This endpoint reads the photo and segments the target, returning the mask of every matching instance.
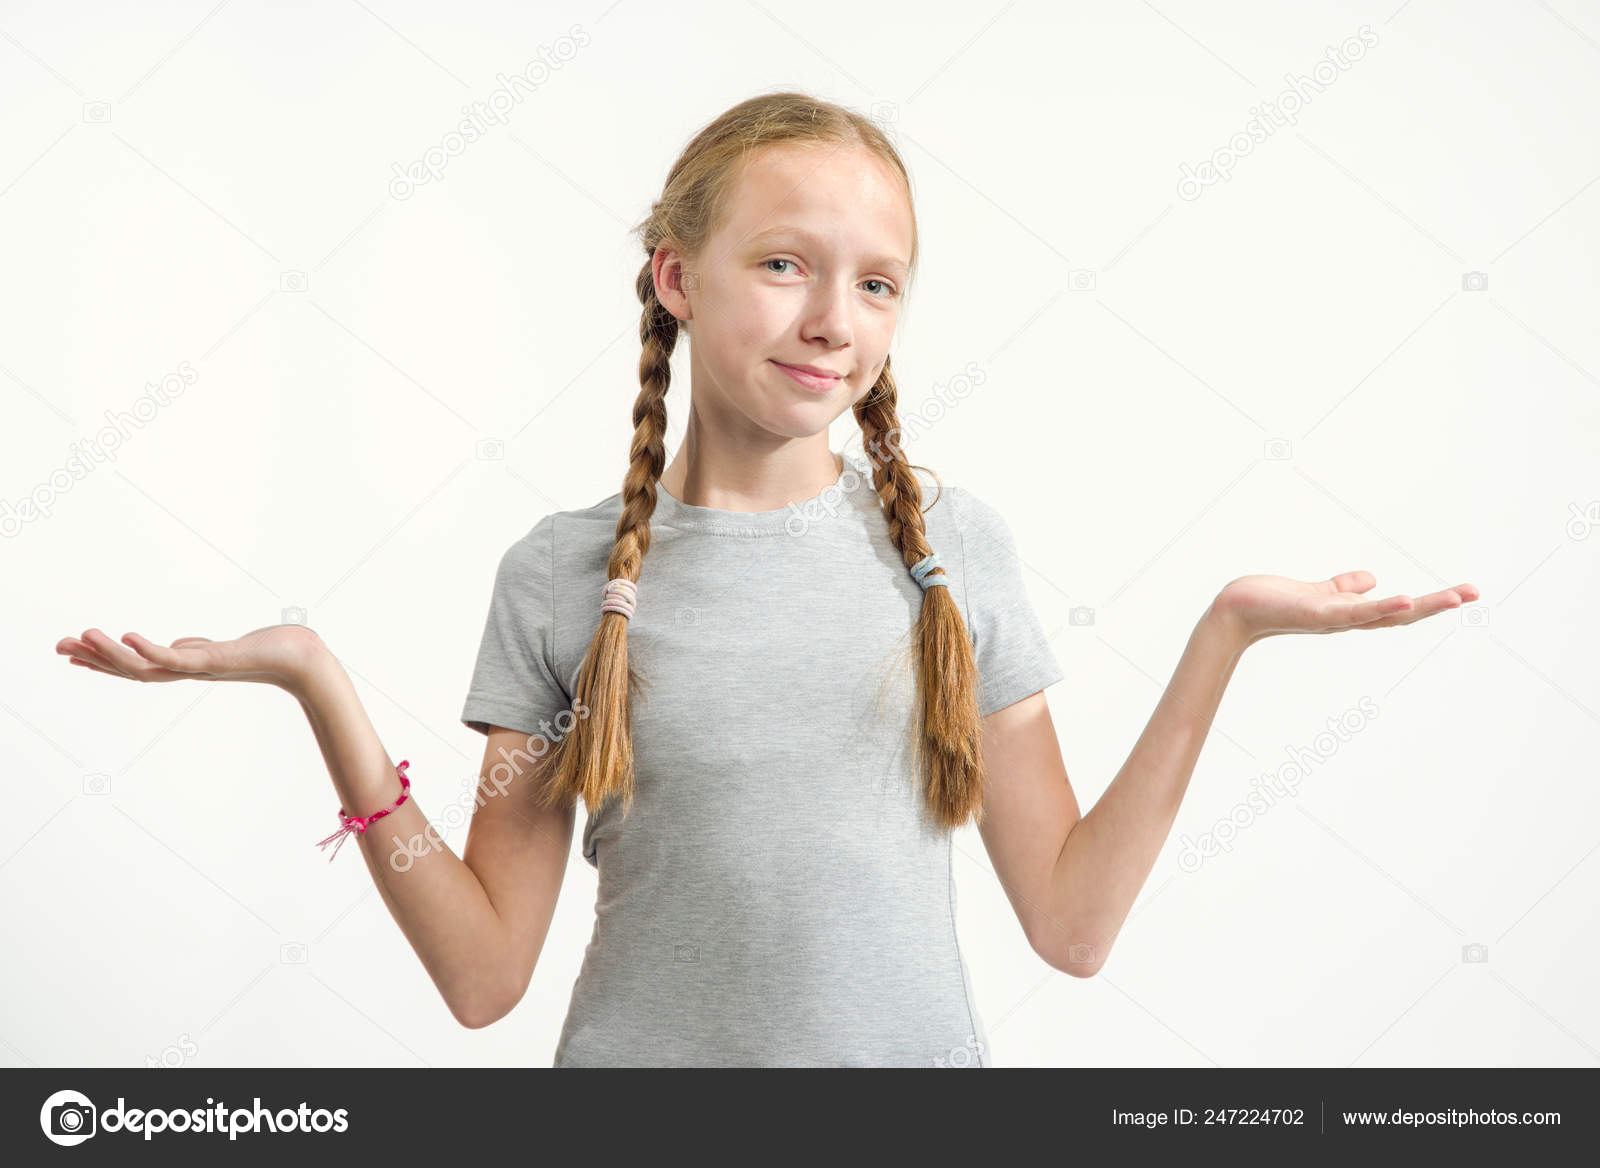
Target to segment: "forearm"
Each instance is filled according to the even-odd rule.
[[[431,830],[413,792],[406,801],[341,846],[358,846],[385,903],[456,1018],[471,1027],[502,1012],[509,970],[501,921],[477,875]],[[367,816],[392,805],[402,789],[396,768],[383,746],[345,670],[330,652],[320,656],[293,688],[315,736],[333,781],[339,807],[352,816]],[[330,826],[338,826],[333,807],[326,809]]]
[[[1072,954],[1070,963],[1091,973],[1104,961],[1169,834],[1221,699],[1246,644],[1209,608],[1194,629],[1164,694],[1124,765],[1098,801],[1069,831],[1053,871],[1051,889],[1059,920],[1069,923],[1074,944],[1084,946]]]

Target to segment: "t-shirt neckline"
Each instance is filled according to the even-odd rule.
[[[657,481],[657,499],[651,523],[680,529],[731,535],[802,533],[818,523],[826,522],[848,509],[850,496],[863,490],[874,491],[870,473],[848,452],[839,452],[844,467],[833,483],[809,499],[787,503],[784,507],[756,512],[741,512],[687,504],[678,499]]]

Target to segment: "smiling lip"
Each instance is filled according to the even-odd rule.
[[[815,366],[793,366],[782,362],[774,361],[774,363],[800,385],[815,392],[828,392],[837,386],[841,379],[840,375],[825,372],[819,375]]]

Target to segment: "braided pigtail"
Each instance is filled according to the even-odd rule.
[[[612,796],[621,796],[625,813],[632,803],[634,769],[629,701],[640,680],[630,667],[627,649],[628,614],[607,604],[582,664],[574,697],[574,709],[583,714],[558,745],[552,761],[551,781],[540,789],[544,804],[570,803],[580,795],[591,812]],[[635,284],[643,308],[640,325],[642,349],[639,367],[641,388],[633,407],[634,434],[621,494],[621,511],[607,568],[608,581],[623,580],[637,583],[651,539],[650,519],[657,503],[657,484],[665,466],[666,396],[671,379],[670,360],[677,339],[679,322],[657,299],[650,261],[645,262]]]
[[[977,697],[977,670],[973,649],[958,604],[946,585],[924,589],[920,613],[913,631],[920,727],[914,738],[916,767],[926,766],[925,803],[930,816],[943,827],[955,828],[972,818],[981,824],[984,776]],[[896,409],[898,392],[887,356],[873,389],[853,406],[872,465],[874,485],[888,523],[889,534],[909,571],[930,555],[924,524],[920,485],[899,444],[900,427]],[[944,569],[934,565],[930,575],[941,576]]]

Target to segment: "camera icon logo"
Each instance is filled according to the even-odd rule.
[[[1470,271],[1462,274],[1462,290],[1467,291],[1486,291],[1488,284],[1488,278],[1487,273],[1480,271]]]
[[[1565,526],[1565,532],[1572,540],[1579,541],[1587,539],[1593,527],[1600,526],[1600,501],[1590,501],[1584,509],[1573,503],[1568,503],[1568,509],[1571,516]]]
[[[84,776],[82,788],[82,793],[92,795],[100,795],[109,794],[111,789],[111,775],[100,772],[93,772]]]
[[[1069,272],[1069,284],[1072,291],[1095,291],[1097,278],[1095,271],[1087,269],[1080,269]]]
[[[1467,963],[1487,963],[1489,959],[1487,946],[1481,943],[1470,943],[1462,946],[1462,962]]]
[[[75,1146],[95,1135],[97,1130],[97,1108],[83,1093],[71,1090],[61,1090],[50,1095],[43,1104],[40,1115],[41,1127],[46,1137],[56,1144],[64,1146]]]
[[[872,103],[869,109],[869,115],[871,120],[880,124],[893,122],[897,120],[898,108],[896,103],[889,101],[877,101]]]
[[[286,964],[305,964],[308,959],[308,947],[303,943],[285,943],[280,946],[280,962]]]
[[[92,101],[84,104],[82,111],[82,119],[84,123],[99,124],[109,123],[112,119],[111,105],[103,101]]]
[[[933,1065],[937,1068],[965,1068],[971,1066],[981,1055],[984,1049],[984,1044],[978,1040],[976,1035],[968,1035],[962,1046],[953,1047],[946,1058],[934,1058]]]
[[[1263,445],[1263,457],[1267,460],[1289,460],[1292,456],[1292,444],[1288,439],[1274,438],[1265,441]]]
[[[1069,626],[1092,626],[1094,622],[1094,608],[1087,606],[1077,606],[1069,610]]]
[[[675,944],[674,949],[674,961],[682,963],[697,963],[699,959],[700,947],[696,944]]]
[[[302,293],[308,290],[308,276],[304,271],[294,270],[289,270],[280,273],[280,290],[289,293]]]
[[[504,442],[498,439],[484,439],[477,442],[475,448],[475,457],[479,460],[504,460]]]
[[[1489,623],[1489,611],[1487,607],[1482,605],[1470,605],[1460,609],[1461,622],[1464,627],[1475,628],[1487,627]]]
[[[307,611],[301,606],[289,606],[281,610],[281,619],[280,623],[304,625],[307,621]]]

